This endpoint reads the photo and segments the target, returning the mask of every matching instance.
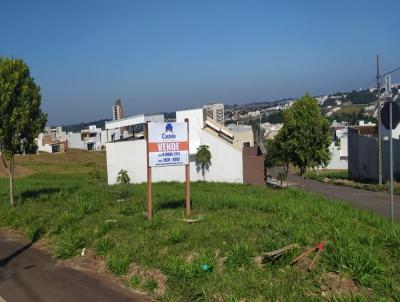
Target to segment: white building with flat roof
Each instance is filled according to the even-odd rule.
[[[189,121],[189,147],[190,177],[191,181],[198,181],[203,180],[202,170],[196,164],[196,158],[197,148],[201,145],[208,145],[212,156],[211,164],[205,174],[205,180],[210,181],[240,183],[245,182],[244,175],[244,166],[243,147],[234,145],[234,134],[224,127],[208,118],[205,110],[201,109],[195,109],[191,110],[176,111],[176,122],[184,122],[187,118]],[[127,171],[132,183],[142,183],[147,181],[147,146],[145,138],[132,137],[120,139],[122,140],[111,141],[106,144],[108,185],[117,184],[117,176],[119,171],[123,170]],[[168,166],[166,167],[156,167],[152,168],[152,176],[153,182],[168,181],[172,181],[185,182],[185,166]],[[131,126],[148,122],[164,122],[160,115],[141,115],[124,120],[123,125],[120,121],[108,122],[105,129],[109,130],[120,127]],[[261,164],[260,169],[264,170]]]

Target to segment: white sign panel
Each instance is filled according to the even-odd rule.
[[[148,125],[148,141],[149,163],[149,167],[155,167],[177,165],[185,165],[189,164],[189,153],[188,136],[187,123],[167,123],[150,122]]]

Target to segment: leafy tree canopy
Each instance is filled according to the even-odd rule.
[[[209,167],[211,163],[211,160],[212,156],[210,151],[209,150],[209,146],[205,145],[201,145],[197,148],[196,159],[196,165],[197,163],[199,169],[201,169],[203,178],[205,181],[205,169],[206,171]]]
[[[11,59],[0,56],[0,150],[3,163],[8,173],[10,181],[10,201],[13,205],[12,183],[15,165],[14,164],[14,156],[32,149],[35,139],[45,126],[47,119],[47,115],[41,111],[40,107],[41,103],[40,87],[35,84],[34,80],[30,75],[29,67],[20,59]]]
[[[283,127],[279,133],[278,141],[282,144],[278,147],[286,149],[285,153],[293,164],[300,168],[301,175],[303,180],[307,167],[314,167],[327,165],[330,159],[330,155],[329,146],[331,141],[330,126],[328,120],[322,116],[316,99],[306,94],[298,100],[288,109],[284,113],[284,123]]]

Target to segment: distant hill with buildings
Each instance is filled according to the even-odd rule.
[[[112,119],[100,119],[100,120],[89,122],[84,122],[75,124],[63,125],[62,126],[63,131],[68,132],[79,132],[84,129],[87,129],[89,126],[94,125],[98,128],[104,129],[106,120],[107,121],[109,121]]]

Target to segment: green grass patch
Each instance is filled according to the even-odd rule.
[[[314,171],[311,171],[307,172],[306,177],[310,179],[321,181],[324,181],[326,178],[331,179],[343,179],[347,180],[348,178],[348,170],[319,170],[318,172]]]
[[[30,239],[35,240],[45,235],[53,253],[59,259],[71,258],[79,254],[82,248],[90,249],[105,259],[109,271],[120,276],[128,274],[132,264],[153,271],[160,271],[166,277],[165,292],[159,299],[166,301],[291,301],[324,300],[321,290],[321,279],[326,272],[335,272],[351,277],[361,287],[368,288],[368,300],[396,300],[400,295],[400,226],[369,212],[355,209],[340,202],[331,202],[321,196],[294,189],[275,190],[236,184],[192,182],[192,206],[194,215],[204,217],[200,223],[188,224],[181,220],[184,216],[184,184],[174,183],[154,183],[154,219],[150,222],[145,219],[146,184],[107,186],[101,173],[94,172],[91,164],[81,170],[68,173],[43,173],[40,166],[37,174],[16,179],[16,198],[19,202],[17,208],[10,208],[7,202],[7,179],[0,177],[0,197],[4,202],[0,203],[0,227],[8,227],[22,231]],[[288,265],[293,257],[320,241],[328,242],[314,271],[306,273]],[[144,274],[126,277],[126,285],[156,293],[160,287],[159,279],[150,274]],[[291,243],[297,243],[302,247],[292,251],[274,263],[259,264],[256,260],[267,252]],[[348,301],[361,299],[356,294],[355,298],[337,297]],[[343,172],[335,172],[337,179],[345,176]]]

